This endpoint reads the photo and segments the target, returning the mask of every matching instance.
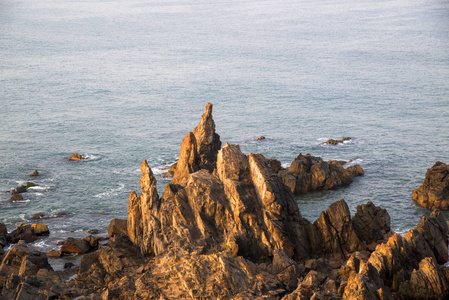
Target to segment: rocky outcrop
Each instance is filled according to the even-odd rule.
[[[126,235],[128,234],[127,227],[127,220],[121,219],[112,219],[107,229],[109,237],[112,237],[118,234],[122,234]]]
[[[430,209],[449,210],[449,165],[438,161],[431,168],[427,170],[423,184],[418,188],[413,190],[413,200],[418,204],[423,207]]]
[[[75,152],[70,156],[67,158],[72,161],[78,161],[83,160],[86,158],[84,157],[78,153]]]
[[[18,227],[8,234],[8,240],[12,243],[16,243],[20,240],[24,240],[27,243],[35,241],[37,237],[31,225],[22,223],[17,226]]]
[[[349,170],[345,170],[339,161],[324,161],[319,157],[315,157],[308,154],[305,155],[299,154],[293,161],[287,170],[281,170],[279,173],[282,178],[283,183],[289,187],[294,194],[303,194],[313,190],[325,190],[334,189],[340,186],[348,185],[353,181],[353,177],[363,175],[363,169],[358,165],[349,168]]]
[[[411,230],[403,237],[390,229],[390,217],[386,211],[370,202],[359,205],[353,218],[346,202],[342,199],[334,202],[313,224],[302,217],[290,186],[285,185],[285,174],[293,170],[302,181],[299,186],[330,187],[351,175],[343,169],[344,162],[335,161],[325,162],[310,155],[299,156],[288,170],[283,170],[279,161],[265,157],[261,154],[244,154],[238,145],[225,144],[220,150],[211,115],[212,106],[208,105],[199,125],[184,139],[175,176],[159,197],[155,177],[146,160],[141,164],[140,195],[134,192],[129,193],[128,220],[112,220],[110,228],[110,240],[95,252],[83,254],[79,266],[56,272],[40,264],[43,260],[4,259],[1,267],[6,275],[0,275],[0,295],[6,299],[27,298],[73,299],[79,297],[98,299],[349,299],[408,299],[421,298],[442,299],[447,298],[449,269],[442,264],[448,262],[448,226],[442,214],[435,210],[430,217],[423,217],[417,227]],[[85,253],[98,246],[98,239],[91,236],[81,239],[68,239],[60,251],[48,252],[48,256],[58,257],[66,253]],[[12,257],[19,257],[13,250]],[[34,253],[35,258],[44,254]]]
[[[345,138],[334,140],[336,139],[330,139],[325,142],[320,143],[320,145],[337,145],[345,142],[346,141],[350,141],[351,139],[351,137],[343,137]]]
[[[215,131],[215,124],[212,118],[212,103],[208,103],[206,106],[205,111],[198,126],[194,128],[193,132],[189,132],[182,142],[179,157],[174,175],[171,183],[174,184],[185,185],[188,180],[188,174],[204,169],[210,172],[214,171],[217,154],[221,147],[221,143],[219,135]]]
[[[52,270],[51,266],[48,263],[47,258],[45,254],[35,250],[31,248],[28,248],[24,242],[15,244],[11,249],[5,256],[0,266],[0,275],[6,275],[10,276],[12,274],[23,276],[24,275],[29,275],[37,273],[41,269],[45,269]]]

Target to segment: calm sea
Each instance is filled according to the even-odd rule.
[[[25,0],[0,0],[0,220],[11,230],[21,222],[29,222],[30,216],[39,211],[50,217],[65,211],[68,216],[39,220],[50,227],[51,236],[38,240],[35,245],[45,250],[56,248],[56,242],[69,236],[84,237],[91,228],[104,233],[111,218],[126,218],[129,191],[139,191],[140,164],[146,158],[157,176],[160,195],[168,181],[160,176],[164,168],[176,161],[183,137],[196,126],[207,102],[213,102],[216,129],[223,142],[239,144],[245,153],[255,152],[276,158],[286,166],[300,153],[309,153],[326,159],[354,160],[365,168],[365,176],[356,179],[351,186],[333,191],[318,192],[296,197],[303,216],[313,222],[331,203],[341,198],[345,199],[354,214],[358,205],[371,201],[389,211],[394,230],[403,233],[417,224],[421,216],[431,213],[412,202],[412,190],[422,183],[426,170],[438,160],[449,163],[449,1],[350,1],[346,0],[318,1],[233,1],[175,0],[171,1]],[[9,191],[28,180],[40,185],[24,194],[24,202],[11,203]],[[318,145],[324,140],[347,136],[354,138],[351,142],[335,147]],[[66,159],[74,151],[88,157],[84,162],[71,162]],[[42,174],[38,178],[27,177],[36,169]],[[262,134],[268,139],[258,142],[254,141]]]

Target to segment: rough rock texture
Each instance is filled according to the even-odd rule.
[[[5,271],[0,276],[0,299],[115,299],[415,299],[447,299],[449,268],[442,265],[448,261],[448,226],[442,214],[435,210],[430,217],[423,217],[418,225],[403,237],[393,232],[390,227],[390,217],[386,211],[370,202],[358,206],[356,214],[351,218],[349,207],[344,200],[335,201],[313,224],[302,217],[290,188],[283,183],[282,168],[278,160],[266,158],[261,154],[243,154],[238,145],[226,144],[218,151],[210,104],[196,130],[187,136],[181,148],[180,159],[183,163],[160,197],[156,190],[156,179],[146,161],[141,164],[140,196],[131,191],[128,207],[127,234],[113,234],[106,245],[100,245],[98,251],[84,254],[78,266],[55,272],[45,266],[44,260],[22,260],[15,250],[8,252],[1,266]],[[91,237],[68,241],[72,248],[85,248],[84,252],[98,245],[98,238]],[[309,168],[325,169],[332,165],[342,168],[343,162],[328,162],[326,168],[322,162],[315,161]],[[49,253],[59,257],[63,252],[61,248],[61,252]],[[37,252],[32,257],[46,256]],[[301,167],[301,158],[296,166]]]
[[[68,238],[64,243],[61,248],[61,251],[64,253],[83,254],[88,252],[91,248],[91,244],[87,241],[82,239]]]
[[[205,111],[198,126],[194,128],[193,132],[189,132],[183,140],[175,172],[171,183],[174,184],[184,185],[188,179],[188,174],[204,169],[210,172],[214,171],[218,151],[221,147],[221,143],[219,135],[215,131],[215,124],[212,118],[212,103],[208,103],[206,106]]]
[[[39,236],[42,235],[46,235],[50,234],[50,231],[47,225],[41,224],[32,224],[31,227],[35,234],[35,235]]]
[[[31,242],[35,241],[37,238],[35,233],[31,225],[22,223],[18,225],[18,227],[8,234],[8,240],[12,243],[16,243],[20,240],[23,240],[28,243]]]
[[[86,158],[82,156],[78,153],[74,152],[70,157],[68,157],[69,160],[76,161],[83,160]]]
[[[363,169],[358,165],[349,168],[349,172],[345,170],[340,162],[336,161],[324,161],[319,157],[315,157],[308,154],[305,155],[299,154],[293,161],[287,170],[281,170],[279,174],[281,175],[283,183],[289,187],[294,194],[303,194],[313,190],[327,190],[350,184],[353,180],[353,176],[363,175]]]
[[[52,270],[52,269],[48,262],[46,255],[31,248],[29,248],[23,243],[18,243],[12,247],[10,251],[6,254],[0,266],[0,276],[9,275],[13,274],[22,276],[23,275],[27,275],[37,273],[37,271],[41,269],[45,269]]]
[[[431,168],[427,170],[423,184],[418,188],[413,190],[413,200],[418,204],[423,207],[430,209],[449,210],[449,165],[438,161]]]
[[[39,176],[39,174],[38,170],[36,170],[28,176],[32,177]]]
[[[127,227],[127,220],[119,219],[112,219],[107,229],[109,237],[112,237],[118,234],[123,234],[127,235],[128,234]]]

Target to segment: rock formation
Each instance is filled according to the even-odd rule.
[[[130,192],[126,228],[123,220],[114,220],[111,224],[111,237],[107,245],[99,247],[98,251],[82,255],[79,266],[56,272],[47,266],[46,255],[24,248],[22,241],[7,253],[0,266],[0,295],[6,299],[47,298],[70,299],[81,297],[91,297],[95,299],[366,299],[447,299],[449,283],[449,268],[444,266],[448,259],[448,226],[442,214],[435,210],[430,217],[423,217],[418,225],[403,237],[393,232],[390,227],[390,217],[386,211],[370,202],[359,205],[353,218],[346,202],[342,200],[335,201],[313,224],[302,217],[293,195],[291,187],[285,184],[285,173],[297,170],[297,174],[314,177],[305,186],[332,186],[341,178],[349,178],[339,162],[325,162],[309,155],[299,156],[288,170],[282,170],[280,163],[261,154],[243,154],[238,145],[225,144],[222,148],[211,115],[213,106],[209,103],[199,125],[183,140],[178,165],[172,180],[160,197],[156,190],[156,179],[146,160],[141,164],[140,195]],[[98,239],[90,237],[81,240],[69,239],[59,252],[49,252],[48,255],[59,257],[65,252],[84,253],[97,246]],[[306,190],[301,183],[299,191]]]
[[[423,207],[430,209],[449,210],[449,165],[441,162],[436,162],[431,168],[427,170],[423,184],[418,188],[413,190],[413,200],[418,204]]]
[[[345,137],[340,140],[339,139],[335,140],[336,139],[330,139],[325,142],[320,143],[320,145],[337,145],[345,142],[346,141],[350,141],[351,139],[351,137]]]
[[[293,193],[298,194],[303,194],[313,190],[325,190],[334,189],[340,186],[348,185],[353,181],[353,177],[363,175],[363,169],[358,165],[344,169],[343,166],[344,162],[334,161],[324,161],[319,157],[315,157],[308,154],[305,155],[299,154],[293,161],[287,170],[281,170],[279,173],[282,178],[283,183],[290,188]]]
[[[86,158],[84,157],[78,153],[74,152],[70,157],[68,157],[69,160],[74,161],[84,160]]]

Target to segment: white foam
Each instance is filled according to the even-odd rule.
[[[364,159],[358,158],[357,159],[349,161],[343,166],[345,168],[357,165],[357,164],[361,165],[365,162]]]
[[[51,188],[47,186],[31,186],[33,187],[29,187],[28,190],[38,190],[43,191],[48,190]]]
[[[121,182],[120,186],[114,189],[110,190],[107,191],[96,195],[93,197],[99,198],[103,198],[107,197],[114,196],[118,195],[120,191],[124,189],[125,185],[122,183]]]

